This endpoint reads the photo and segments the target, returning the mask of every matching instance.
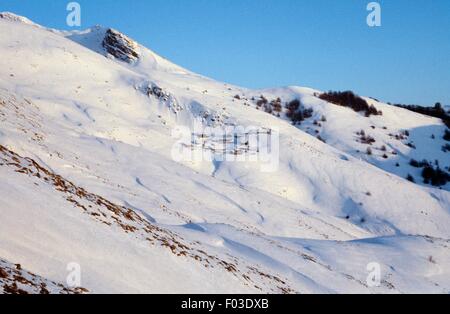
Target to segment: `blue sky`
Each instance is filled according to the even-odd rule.
[[[382,27],[369,28],[366,23],[368,0],[79,0],[82,10],[82,29],[97,24],[116,28],[170,60],[191,70],[222,81],[253,88],[294,85],[307,86],[325,90],[343,90],[350,89],[362,95],[375,97],[385,101],[431,105],[438,101],[450,106],[450,0],[390,0],[378,1],[382,8]],[[61,29],[70,29],[66,24],[66,6],[69,1],[57,0],[0,0],[0,11],[11,11],[17,14],[24,15],[40,24]]]

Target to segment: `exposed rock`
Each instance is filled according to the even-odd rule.
[[[42,277],[25,270],[23,270],[20,264],[12,264],[0,258],[0,294],[83,294],[88,293],[87,289],[81,287],[75,288],[71,288],[61,283],[58,283]]]
[[[168,101],[170,98],[170,94],[166,92],[161,88],[155,84],[151,83],[153,84],[149,84],[146,89],[146,92],[148,96],[154,96],[158,98],[163,101]]]
[[[160,87],[154,83],[145,83],[139,88],[149,97],[154,97],[158,99],[168,107],[172,112],[176,114],[182,111],[183,111],[183,106],[181,106],[178,102],[175,97],[168,92],[164,90]]]
[[[107,53],[120,60],[130,63],[137,61],[139,59],[138,44],[134,41],[126,36],[117,31],[109,28],[106,32],[105,37],[102,43],[103,47],[106,49]]]
[[[214,254],[205,252],[200,242],[187,241],[179,234],[149,221],[130,208],[116,204],[96,194],[90,192],[46,168],[42,166],[34,159],[21,156],[1,145],[0,146],[0,165],[14,169],[16,173],[20,173],[31,178],[39,179],[41,183],[50,186],[72,204],[71,208],[81,211],[95,221],[129,234],[133,234],[136,238],[147,243],[152,246],[159,246],[167,249],[174,255],[180,258],[192,260],[206,268],[221,268],[231,273],[239,280],[247,284],[251,284],[257,289],[274,293],[299,293],[292,289],[286,278],[282,279],[268,269],[259,265],[251,264],[230,255],[225,259]],[[12,264],[0,258],[0,294],[28,294],[46,293],[57,294],[81,294],[90,292],[84,287],[72,288],[40,277],[23,269],[19,264]]]

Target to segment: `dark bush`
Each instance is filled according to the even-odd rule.
[[[361,135],[360,139],[361,143],[371,145],[377,141],[372,137],[373,136],[367,135],[363,134],[365,135]]]
[[[301,104],[299,100],[295,99],[296,100],[293,100],[286,105],[287,113],[288,117],[290,117],[290,113],[292,115],[294,113],[300,108]]]
[[[410,142],[406,144],[407,146],[413,149],[416,149],[416,146],[411,142]]]
[[[395,137],[395,139],[401,141],[401,140],[405,140],[407,138],[402,134],[397,134],[393,137]]]
[[[422,172],[422,176],[424,180],[424,183],[428,184],[430,183],[434,186],[441,186],[447,184],[450,180],[450,175],[446,172],[442,170],[438,167],[434,168],[431,166],[425,166]]]
[[[448,128],[450,128],[450,114],[446,112],[445,111],[440,103],[435,103],[437,104],[433,107],[428,107],[416,105],[409,105],[397,104],[393,105],[395,106],[409,110],[418,113],[426,115],[433,117],[439,118],[445,123]]]
[[[267,103],[264,105],[264,111],[267,113],[271,114],[273,113],[273,109],[271,104]]]
[[[418,168],[422,168],[430,165],[430,162],[426,160],[424,160],[420,161],[420,162],[414,159],[411,159],[410,163],[409,164],[413,167]]]
[[[442,150],[444,153],[449,152],[450,152],[450,144],[447,143],[447,145],[446,143],[443,147],[442,145]]]
[[[409,181],[415,183],[415,181],[414,177],[410,174],[408,174],[407,179]]]
[[[441,186],[445,184],[450,181],[450,174],[440,168],[438,161],[435,161],[435,168],[429,161],[425,160],[419,162],[413,159],[410,161],[410,165],[417,168],[423,168],[422,172],[422,176],[425,184],[431,184],[434,186]]]
[[[271,103],[270,103],[272,107],[275,112],[281,112],[282,110],[282,102],[280,98],[276,98],[278,99],[271,101]]]
[[[264,105],[268,104],[268,100],[262,95],[261,95],[259,100],[258,100],[256,104],[257,104],[258,107],[260,107]]]
[[[303,112],[302,111],[298,111],[294,113],[293,113],[291,117],[291,119],[294,124],[300,122],[304,120]]]
[[[409,164],[413,167],[418,168],[420,167],[419,162],[413,159],[412,158]]]
[[[373,105],[369,106],[367,102],[362,98],[356,95],[351,91],[337,92],[333,91],[329,91],[329,92],[319,95],[320,100],[321,99],[340,106],[352,108],[355,112],[364,112],[367,117],[371,115],[382,115],[382,112],[377,110]]]
[[[312,117],[313,113],[313,109],[311,108],[305,109],[307,108],[302,108],[302,106],[299,100],[296,99],[286,104],[286,116],[291,119],[291,121],[295,124],[304,120]]]
[[[450,131],[447,129],[446,129],[444,134],[443,139],[447,141],[450,141]]]

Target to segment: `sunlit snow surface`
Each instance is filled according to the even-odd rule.
[[[384,113],[369,119],[356,112],[324,102],[314,96],[315,90],[296,87],[254,91],[214,81],[174,65],[144,47],[139,46],[140,60],[129,65],[104,54],[102,42],[106,29],[97,26],[82,32],[61,32],[40,27],[25,19],[6,14],[0,20],[0,257],[4,265],[20,264],[24,269],[51,282],[66,283],[68,263],[78,263],[81,268],[81,285],[90,292],[185,293],[410,293],[415,292],[450,293],[450,199],[449,186],[438,189],[420,183],[420,170],[408,166],[410,158],[438,160],[442,166],[449,166],[448,154],[442,152],[444,126],[441,121],[367,99]],[[259,164],[248,162],[174,162],[171,152],[174,142],[171,131],[180,126],[192,126],[197,121],[209,125],[230,123],[237,125],[280,129],[280,158],[277,172],[261,172]],[[271,100],[279,96],[284,102],[297,98],[314,110],[314,117],[300,126],[294,126],[282,116],[278,118],[257,109],[251,98],[262,95]],[[355,134],[362,129],[375,138],[374,153],[370,158]],[[367,283],[369,263],[380,264],[380,285],[373,287]],[[389,136],[409,129],[415,150]],[[148,86],[159,86],[170,98],[156,97],[145,92]],[[385,159],[376,148],[383,145],[398,153]],[[327,118],[320,128],[312,123],[323,115]],[[410,172],[420,184],[415,184],[404,179]],[[327,144],[317,140],[316,128]],[[0,291],[6,280],[0,276]]]

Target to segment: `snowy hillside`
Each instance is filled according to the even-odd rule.
[[[447,172],[449,164],[448,152],[442,150],[445,125],[439,120],[366,99],[384,114],[367,117],[350,109],[332,104],[319,98],[320,91],[297,87],[263,90],[251,90],[215,81],[176,66],[118,31],[97,26],[87,30],[70,32],[47,29],[9,12],[0,15],[0,275],[0,293],[12,285],[8,275],[17,263],[39,282],[47,282],[53,293],[101,293],[126,292],[149,293],[373,293],[450,292],[450,183],[439,188],[420,182],[420,169],[409,165],[411,159],[435,161]],[[209,128],[242,127],[246,139],[255,127],[258,134],[279,136],[279,149],[274,160],[222,160],[220,156],[244,156],[251,153],[248,144],[236,138],[224,143],[206,132]],[[187,128],[195,130],[193,140],[182,144],[196,156],[202,154],[211,158],[182,159],[173,154],[178,134]],[[301,108],[312,109],[310,117],[294,125],[286,114],[286,104],[297,99]],[[81,288],[67,287],[68,264],[77,263],[81,271]],[[381,268],[379,285],[368,284],[368,265],[378,263]],[[281,111],[262,110],[261,95],[269,102],[280,97]],[[361,143],[361,130],[375,139],[374,144]],[[408,174],[414,175],[417,185],[405,179]],[[367,146],[372,146],[372,155],[367,154]]]
[[[384,170],[404,178],[411,174],[414,182],[428,186],[433,186],[432,182],[425,182],[421,175],[422,171],[421,166],[417,166],[410,161],[424,162],[434,169],[441,169],[448,174],[450,170],[449,154],[450,150],[450,139],[443,139],[447,128],[441,119],[427,116],[380,102],[370,98],[364,98],[368,105],[373,106],[383,114],[377,115],[365,116],[364,112],[356,112],[352,109],[339,106],[323,100],[319,97],[323,92],[304,88],[290,87],[288,88],[254,91],[250,93],[256,108],[267,111],[264,105],[260,108],[257,101],[261,102],[261,97],[267,99],[269,110],[273,110],[271,113],[292,122],[291,118],[286,115],[287,108],[278,113],[271,108],[270,103],[279,98],[288,105],[292,100],[299,100],[302,107],[313,110],[311,116],[294,124],[303,131],[324,141],[328,144],[359,159],[366,161]],[[446,183],[434,185],[442,189],[450,190],[450,176]]]

